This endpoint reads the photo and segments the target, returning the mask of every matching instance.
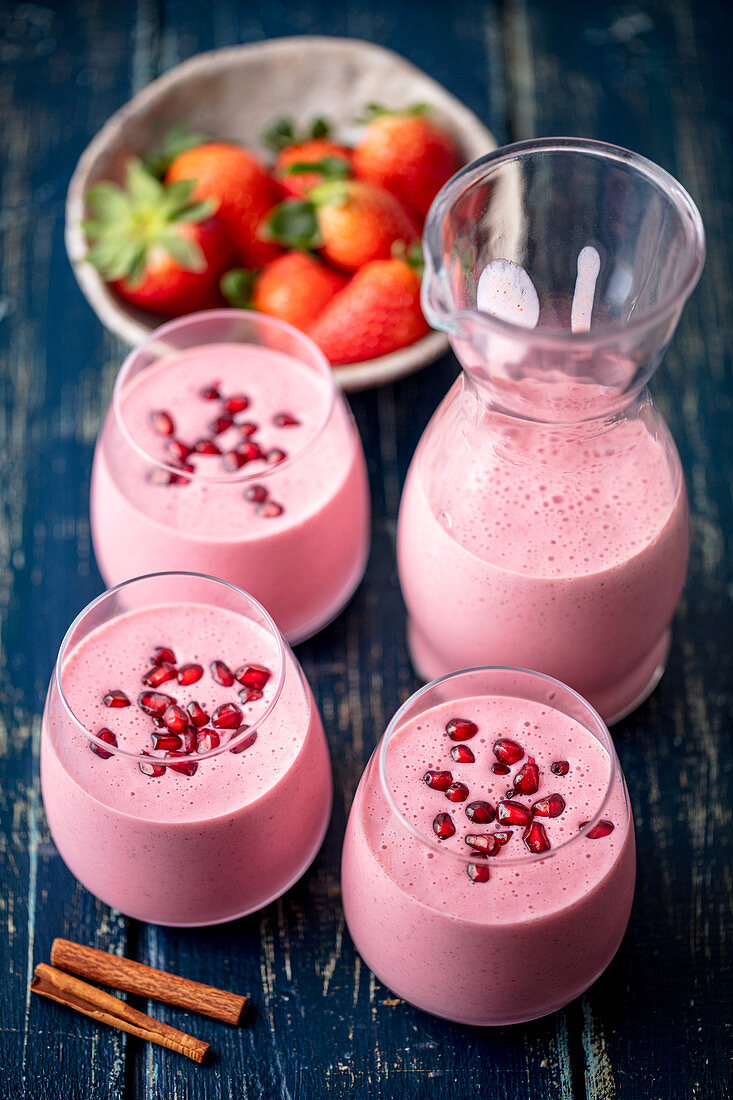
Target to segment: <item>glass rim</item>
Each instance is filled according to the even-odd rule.
[[[423,282],[422,304],[432,326],[450,333],[455,321],[473,322],[497,335],[540,348],[563,350],[591,351],[618,343],[619,339],[648,330],[669,317],[689,298],[701,275],[706,255],[705,231],[698,207],[685,187],[671,174],[651,160],[624,147],[592,139],[559,136],[529,139],[502,146],[462,167],[438,192],[426,216],[423,238],[426,272]],[[574,332],[556,328],[527,328],[476,309],[448,311],[449,321],[442,323],[440,313],[431,307],[430,285],[443,265],[442,232],[445,221],[444,207],[453,202],[467,180],[480,177],[486,170],[512,161],[525,159],[536,153],[574,153],[624,165],[634,170],[662,191],[678,212],[686,237],[686,262],[683,274],[661,301],[646,313],[615,328],[598,331]]]
[[[207,321],[240,319],[250,323],[254,318],[265,327],[270,327],[292,337],[305,346],[312,355],[320,375],[325,380],[328,391],[328,398],[324,415],[313,434],[297,452],[278,463],[255,472],[246,472],[246,466],[236,471],[217,474],[210,474],[199,471],[185,472],[185,480],[202,484],[219,484],[232,485],[259,482],[297,464],[314,446],[323,434],[332,417],[337,397],[337,390],[331,365],[321,350],[307,335],[288,323],[254,310],[230,308],[217,308],[183,315],[166,322],[152,331],[147,337],[128,352],[117,374],[112,393],[111,408],[115,422],[128,445],[155,468],[181,476],[181,466],[149,454],[133,436],[126,425],[122,411],[123,391],[138,358],[151,344],[164,338],[174,329]],[[185,348],[171,348],[171,356],[190,350]]]
[[[221,755],[251,735],[271,714],[282,693],[286,671],[285,643],[273,619],[260,602],[244,590],[229,582],[210,575],[185,571],[169,571],[146,574],[132,578],[105,590],[82,608],[69,626],[62,640],[54,668],[54,683],[67,715],[81,734],[109,754],[126,758],[139,763],[163,762],[165,758],[141,753],[133,753],[104,741],[86,727],[73,710],[64,690],[62,680],[62,668],[73,633],[89,614],[105,600],[129,586],[152,579],[177,577],[208,581],[231,590],[261,613],[274,638],[277,649],[278,667],[274,693],[272,699],[247,727],[238,738],[233,738],[205,753],[192,753],[191,758],[197,762]]]
[[[406,709],[438,685],[469,673],[484,672],[500,672],[519,673],[561,689],[577,701],[603,734],[610,765],[608,781],[599,806],[580,830],[560,844],[542,853],[527,852],[520,856],[507,856],[503,848],[496,863],[492,859],[488,866],[511,867],[552,859],[589,833],[599,820],[608,803],[618,771],[623,778],[612,737],[604,720],[586,699],[568,685],[547,674],[517,666],[492,665],[488,666],[475,666],[454,671],[429,682],[412,694],[400,707],[389,722],[377,750],[380,782],[390,810],[406,830],[422,845],[462,866],[485,862],[480,853],[455,851],[417,829],[402,813],[395,801],[387,779],[387,748],[392,738],[399,729]],[[624,783],[624,798],[628,825],[630,810],[628,796]],[[495,820],[491,825],[502,829],[501,823]]]

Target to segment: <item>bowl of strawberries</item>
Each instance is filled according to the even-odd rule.
[[[360,40],[303,36],[222,49],[190,58],[148,86],[109,120],[83,153],[68,188],[66,248],[81,289],[104,326],[130,344],[139,343],[165,319],[228,304],[272,314],[306,332],[325,352],[341,385],[350,390],[383,383],[422,367],[446,351],[446,336],[429,330],[420,308],[420,236],[425,215],[438,189],[464,164],[494,148],[496,143],[477,117],[436,82],[393,52]]]

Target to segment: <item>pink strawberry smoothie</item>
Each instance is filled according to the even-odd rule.
[[[397,722],[366,770],[355,797],[345,839],[342,872],[343,901],[349,930],[364,961],[391,990],[416,1006],[459,1023],[501,1025],[533,1019],[562,1007],[593,983],[615,955],[628,921],[635,882],[635,844],[623,779],[615,754],[581,723],[547,703],[503,695],[457,698]],[[557,817],[541,816],[542,804],[532,820],[533,842],[546,851],[530,851],[523,839],[525,826],[500,821],[502,802],[518,803],[526,812],[552,794]],[[522,757],[503,775],[494,774],[495,742],[507,738],[521,747]],[[491,836],[500,830],[511,834],[491,857],[474,856],[465,836]],[[535,760],[540,776],[535,792],[506,795],[519,772]],[[430,788],[425,777],[431,771],[448,771],[462,801],[451,801],[451,791]],[[478,731],[466,741],[452,741],[445,728],[456,716],[474,723]],[[489,824],[468,819],[475,802],[489,805]],[[459,745],[470,749],[475,761],[459,764],[450,753]],[[435,821],[448,814],[448,838],[437,839]],[[551,764],[565,761],[567,774],[553,774]],[[579,833],[582,823],[592,821],[591,836]]]
[[[617,424],[609,435],[585,425],[560,431],[535,425],[529,430],[508,418],[495,417],[480,429],[486,438],[475,450],[456,439],[456,455],[445,455],[439,465],[424,445],[418,448],[403,492],[398,531],[399,576],[409,615],[409,640],[415,668],[428,680],[462,667],[500,663],[538,669],[573,686],[610,722],[629,712],[656,684],[666,663],[672,618],[684,581],[688,551],[688,512],[683,480],[669,461],[664,431],[650,432],[641,418]]]
[[[171,925],[203,925],[229,920],[257,909],[283,893],[305,870],[320,847],[331,812],[331,777],[326,741],[315,703],[292,653],[258,624],[226,608],[186,602],[130,609],[96,628],[60,657],[60,685],[52,680],[43,724],[41,770],[44,802],[52,836],[64,861],[80,882],[105,903],[137,919]],[[142,774],[139,758],[121,755],[149,753],[142,766],[159,770],[172,758],[153,746],[152,733],[167,735],[138,704],[142,692],[168,693],[182,709],[197,700],[210,720],[197,731],[208,736],[209,756],[192,749],[176,760],[183,773],[167,768],[159,775]],[[198,681],[184,686],[176,676],[152,689],[142,684],[156,646],[171,648],[178,665],[200,665]],[[229,686],[216,680],[211,667],[218,660],[232,671],[252,665],[270,672],[260,698],[244,701],[250,691],[236,680]],[[114,734],[118,750],[103,758],[92,750],[89,735],[106,728]],[[229,703],[240,709],[232,728],[217,727],[216,709]],[[123,692],[132,705],[110,708],[103,700],[108,692]],[[284,655],[284,678],[279,679],[280,653]],[[211,753],[211,733],[220,745]]]
[[[249,591],[268,609],[290,642],[300,641],[331,621],[349,599],[363,575],[368,552],[369,502],[365,462],[358,434],[342,396],[336,393],[327,366],[319,372],[289,353],[253,344],[214,343],[169,354],[136,372],[123,368],[95,456],[91,492],[92,531],[96,558],[107,584],[155,571],[178,569],[216,575]],[[201,393],[209,386],[220,396],[206,400]],[[196,445],[219,453],[186,452]]]

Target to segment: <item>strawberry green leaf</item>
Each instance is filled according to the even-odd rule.
[[[254,271],[240,268],[230,270],[223,275],[220,281],[220,290],[231,306],[238,308],[252,308],[252,293],[256,276]]]
[[[406,108],[396,109],[391,109],[374,103],[368,104],[365,108],[363,115],[354,121],[361,124],[367,124],[379,118],[386,117],[401,117],[413,115],[424,115],[429,114],[432,110],[431,106],[427,103],[421,102]]]
[[[291,120],[286,118],[280,118],[273,123],[262,135],[264,142],[274,151],[279,152],[295,142],[295,131]]]
[[[213,198],[208,198],[185,207],[175,213],[174,220],[178,223],[182,222],[195,223],[205,220],[213,215],[219,207],[219,201]]]
[[[322,242],[314,204],[308,201],[287,200],[274,208],[267,220],[265,228],[268,239],[276,241],[290,248],[311,249],[319,247]]]
[[[156,203],[160,200],[164,193],[162,184],[146,170],[139,159],[133,159],[128,162],[126,169],[126,186],[131,195],[140,202]]]
[[[186,123],[182,122],[174,126],[166,133],[160,146],[150,151],[143,159],[143,163],[148,172],[155,177],[162,180],[171,164],[180,154],[208,143],[211,139],[206,134],[191,131]]]
[[[206,267],[206,262],[203,252],[198,244],[191,240],[182,236],[174,231],[162,234],[159,240],[160,244],[168,253],[176,261],[185,269],[198,272],[204,271]]]
[[[102,221],[118,217],[124,214],[127,208],[127,198],[123,189],[113,183],[103,182],[92,187],[87,193],[86,200],[88,206],[97,216]]]
[[[294,175],[305,174],[310,172],[320,174],[324,180],[348,178],[351,174],[351,166],[343,157],[325,156],[321,160],[313,162],[296,162],[288,166],[285,174]]]
[[[326,120],[321,117],[314,119],[310,129],[310,139],[316,139],[327,138],[330,134],[330,126]]]

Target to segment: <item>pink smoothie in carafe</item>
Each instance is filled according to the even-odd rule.
[[[129,610],[95,629],[65,655],[59,674],[66,704],[53,682],[44,718],[41,761],[43,796],[51,833],[64,861],[78,880],[103,901],[137,919],[175,925],[197,925],[225,921],[254,910],[281,894],[308,866],[321,843],[330,816],[331,780],[325,736],[315,704],[290,651],[284,648],[285,673],[281,693],[263,722],[258,721],[278,690],[279,644],[259,625],[225,608],[185,602]],[[88,733],[98,734],[110,749],[91,742]]]
[[[684,581],[688,550],[688,519],[686,495],[678,467],[670,463],[665,428],[651,432],[642,417],[602,427],[579,424],[571,428],[513,423],[509,417],[488,417],[467,441],[457,434],[454,451],[439,456],[421,443],[410,469],[401,504],[398,544],[400,580],[409,615],[409,640],[415,666],[426,680],[460,668],[489,664],[506,664],[537,669],[564,681],[588,699],[608,721],[627,713],[656,684],[668,655],[670,624]]]
[[[189,348],[169,355],[122,381],[98,444],[91,489],[92,527],[96,557],[105,580],[110,586],[130,577],[163,570],[179,569],[217,576],[245,588],[266,607],[290,641],[299,641],[330,621],[348,599],[362,576],[368,549],[369,504],[365,465],[358,435],[342,397],[334,394],[332,381],[288,353],[252,344],[222,343]]]
[[[372,759],[358,789],[347,828],[342,871],[344,908],[350,932],[364,961],[391,990],[422,1009],[458,1022],[487,1025],[518,1022],[541,1016],[568,1003],[595,980],[615,955],[628,921],[635,879],[634,835],[622,775],[608,748],[579,722],[547,704],[505,696],[475,696],[441,703],[403,722],[388,736],[381,775],[377,758]],[[594,826],[583,834],[578,831],[591,820]]]

